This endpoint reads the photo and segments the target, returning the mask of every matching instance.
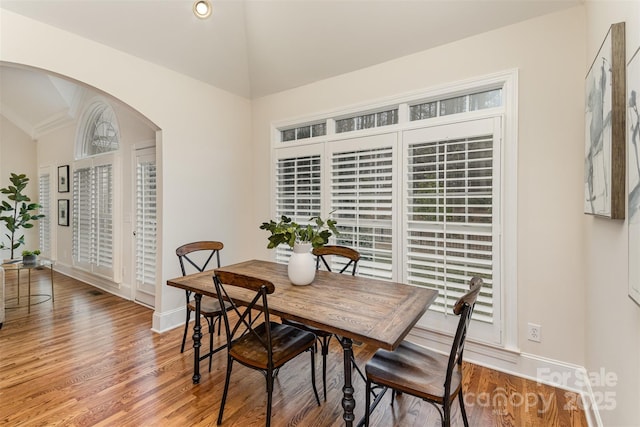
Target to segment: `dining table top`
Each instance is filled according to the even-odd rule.
[[[218,270],[242,274],[259,278],[272,282],[275,288],[274,293],[268,296],[269,312],[274,315],[303,323],[342,336],[388,350],[394,350],[414,326],[437,296],[437,292],[430,289],[360,276],[355,276],[324,271],[317,271],[314,281],[310,285],[300,286],[291,284],[288,278],[287,265],[268,261],[252,260],[168,280],[167,285],[192,291],[199,294],[216,297],[213,273]],[[255,292],[233,287],[226,287],[230,297],[238,304],[246,304],[255,296]]]

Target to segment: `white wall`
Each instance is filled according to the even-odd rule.
[[[143,114],[162,131],[161,144],[157,147],[162,191],[160,202],[162,214],[161,233],[162,272],[153,323],[154,328],[161,330],[183,321],[184,293],[166,286],[166,279],[180,275],[174,248],[185,242],[200,239],[216,239],[226,243],[222,262],[229,263],[246,258],[247,226],[252,198],[246,195],[250,184],[250,173],[242,164],[250,155],[249,144],[250,132],[247,123],[250,116],[250,101],[169,70],[69,33],[2,9],[0,20],[0,36],[2,40],[0,60],[45,69],[91,85],[112,95]]]
[[[38,200],[38,178],[36,158],[36,142],[2,115],[0,115],[0,189],[11,185],[10,178],[10,173],[25,174],[30,180],[25,190],[25,194],[29,196],[33,202]],[[38,249],[38,230],[37,226],[32,229],[22,229],[16,236],[17,240],[23,233],[25,237],[25,244],[14,251],[14,257],[20,257],[23,249],[33,250]],[[3,221],[0,225],[0,241],[7,245],[11,244],[5,236],[7,232]],[[10,250],[0,250],[0,259],[10,258]],[[7,200],[5,195],[0,195],[0,200]]]
[[[517,286],[519,347],[524,352],[579,365],[584,364],[585,336],[582,328],[575,325],[584,325],[584,279],[582,259],[582,215],[581,211],[583,139],[583,69],[585,59],[585,9],[580,7],[511,26],[355,72],[256,100],[253,104],[253,118],[255,207],[252,223],[257,224],[270,217],[269,179],[270,123],[361,103],[421,89],[515,68],[519,69],[518,260],[518,282],[508,286]],[[542,325],[543,343],[527,342],[525,335],[527,321]],[[255,246],[262,248],[266,243],[266,235],[255,232]],[[268,257],[265,249],[260,256]]]
[[[39,168],[47,168],[50,175],[51,195],[50,201],[51,239],[52,247],[51,257],[56,260],[57,266],[70,266],[72,262],[72,227],[58,226],[58,199],[72,199],[72,193],[57,193],[57,186],[58,166],[65,165],[70,165],[70,175],[72,174],[73,148],[73,142],[75,138],[75,129],[74,125],[68,125],[40,137],[38,141],[37,160]]]
[[[605,426],[640,426],[640,333],[640,308],[628,296],[628,238],[627,221],[612,221],[587,216],[584,225],[585,245],[585,286],[587,294],[586,325],[587,337],[586,364],[589,372],[605,372],[616,377],[609,385],[602,383],[600,374],[595,377],[594,391],[596,399],[603,399],[599,412]],[[627,62],[640,44],[640,1],[590,1],[586,2],[587,20],[587,57],[582,69],[585,76],[611,25],[624,20],[626,29],[626,56]],[[640,76],[626,76],[637,81]]]

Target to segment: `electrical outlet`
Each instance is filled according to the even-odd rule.
[[[528,323],[528,340],[536,342],[541,342],[541,326],[536,324],[530,323]]]

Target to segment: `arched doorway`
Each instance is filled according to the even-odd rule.
[[[30,175],[39,177],[31,181],[49,184],[49,215],[46,232],[36,230],[26,237],[39,245],[47,238],[48,255],[56,260],[56,270],[126,298],[155,307],[155,290],[160,279],[160,257],[155,252],[157,216],[161,214],[154,203],[157,189],[156,153],[155,147],[161,130],[144,115],[107,93],[78,81],[44,70],[0,61],[0,89],[3,93],[0,115],[2,122],[0,129],[0,185],[4,185],[5,178],[14,166],[28,171]],[[117,130],[121,144],[117,151],[111,154],[112,174],[112,224],[105,229],[112,235],[110,250],[113,254],[110,274],[87,267],[77,255],[86,249],[77,243],[78,224],[71,219],[68,227],[57,222],[57,201],[69,200],[71,213],[80,193],[78,171],[84,168],[87,159],[79,159],[75,136],[82,124],[83,112],[90,110],[97,97],[107,103],[118,122]],[[70,192],[58,192],[57,173],[59,166],[69,166]],[[97,149],[88,156],[92,163],[101,163],[100,154]],[[91,258],[94,253],[83,254]]]

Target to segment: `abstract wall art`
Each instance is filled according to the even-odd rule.
[[[625,25],[622,21],[611,26],[594,60],[586,78],[585,122],[586,126],[584,186],[584,213],[612,219],[625,219],[625,183],[626,179],[625,168],[625,118],[626,114],[625,103],[626,94],[625,87]]]
[[[627,116],[626,131],[627,129],[628,175],[628,221],[629,243],[629,296],[640,306],[640,152],[640,110],[639,106],[640,100],[640,48],[638,48],[633,55],[627,66],[627,100],[626,104]]]

